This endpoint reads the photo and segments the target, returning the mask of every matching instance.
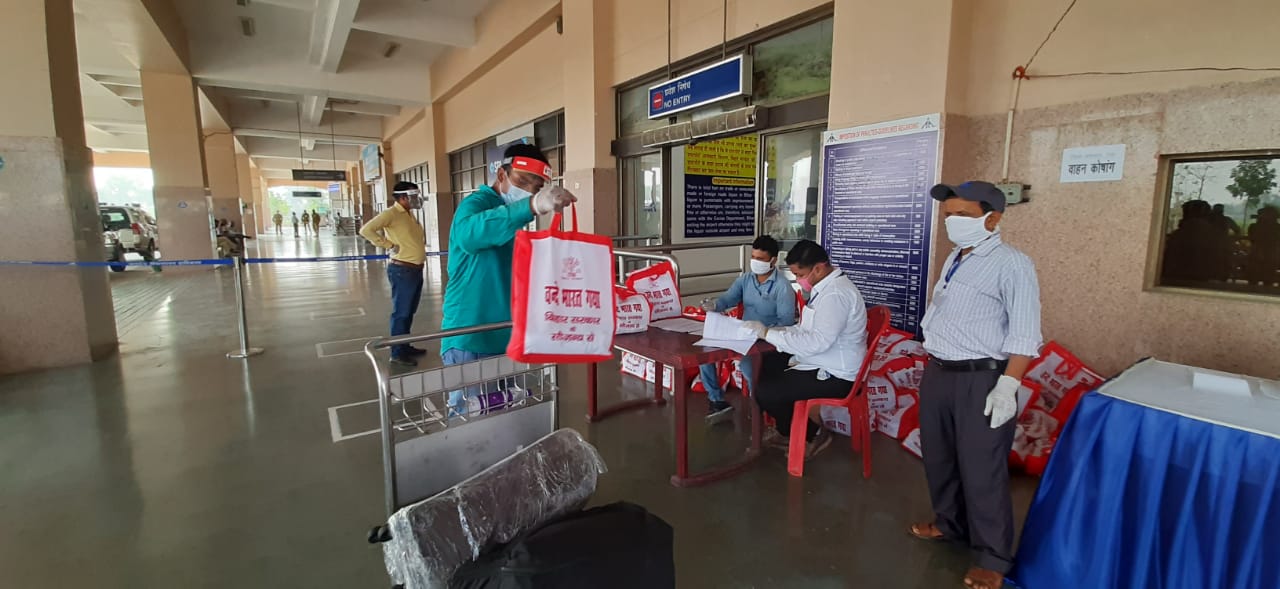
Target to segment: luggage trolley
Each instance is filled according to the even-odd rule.
[[[511,322],[504,322],[423,335],[373,339],[365,345],[364,352],[372,364],[377,379],[386,509],[388,517],[402,507],[416,503],[471,477],[557,429],[558,384],[555,364],[520,364],[503,355],[463,364],[392,373],[376,359],[375,352],[396,345],[435,341],[443,338],[511,328]],[[449,406],[450,391],[467,390],[482,393],[470,403],[465,396],[462,409]]]

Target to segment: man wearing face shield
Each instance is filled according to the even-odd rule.
[[[973,563],[965,577],[965,585],[979,589],[998,589],[1012,564],[1014,531],[1007,462],[1013,441],[1019,383],[1042,344],[1039,291],[1034,264],[1026,255],[1003,242],[998,227],[1007,201],[1003,193],[989,182],[973,181],[962,184],[933,186],[931,196],[940,202],[948,238],[957,246],[948,257],[921,325],[929,358],[920,387],[920,430],[924,465],[935,517],[932,521],[912,524],[909,533],[924,540],[952,540],[970,546]]]
[[[448,330],[511,321],[512,261],[515,235],[538,216],[560,211],[578,199],[568,191],[551,183],[552,172],[546,157],[538,147],[528,144],[516,144],[507,148],[493,184],[480,187],[458,205],[450,229],[448,273],[443,309],[442,329]],[[504,329],[441,339],[441,357],[446,365],[464,363],[504,353],[510,337],[510,329]],[[450,393],[450,407],[457,413],[463,413],[465,403],[461,390]],[[468,396],[478,395],[479,388],[467,390]]]
[[[392,337],[409,334],[421,296],[424,278],[423,271],[425,256],[425,236],[423,228],[412,211],[422,207],[422,197],[418,186],[410,182],[397,182],[392,191],[394,205],[381,212],[360,229],[360,234],[376,246],[387,250],[390,256],[387,271],[392,293],[392,312],[390,318],[390,333]],[[409,345],[393,346],[391,353],[391,363],[416,367],[418,357],[427,351]]]

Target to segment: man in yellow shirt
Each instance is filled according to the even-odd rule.
[[[418,308],[424,281],[423,267],[425,259],[425,232],[412,211],[422,207],[422,197],[418,186],[410,182],[399,182],[394,186],[392,194],[395,204],[374,217],[360,229],[360,235],[376,246],[387,250],[390,256],[387,269],[392,295],[392,311],[390,317],[390,334],[392,337],[410,334],[413,318]],[[391,363],[407,366],[417,366],[417,357],[427,352],[409,345],[393,346],[391,353]]]

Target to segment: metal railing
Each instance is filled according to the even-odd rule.
[[[378,386],[379,423],[385,492],[384,499],[388,515],[403,506],[441,491],[506,457],[517,445],[527,444],[556,429],[558,386],[555,364],[527,364],[514,362],[502,354],[472,362],[391,373],[375,354],[390,347],[511,328],[511,321],[442,331],[430,334],[374,339],[365,344],[364,353],[372,365]],[[462,396],[463,410],[452,405],[451,392],[475,389]],[[500,400],[496,406],[491,403],[495,395]],[[477,408],[466,408],[473,399]],[[511,395],[516,390],[521,395],[518,399]]]

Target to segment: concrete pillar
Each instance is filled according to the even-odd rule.
[[[211,201],[205,169],[198,100],[194,82],[189,75],[148,71],[143,70],[141,76],[148,141],[154,180],[154,197],[160,236],[160,249],[167,260],[204,259],[214,255]]]
[[[455,204],[452,192],[449,159],[445,136],[445,120],[442,103],[434,103],[426,107],[424,115],[424,125],[431,140],[432,154],[428,162],[428,172],[430,176],[430,190],[434,193],[433,200],[438,226],[438,235],[437,248],[444,250],[448,248],[451,225],[455,208]]]
[[[90,152],[86,147],[80,93],[72,0],[47,0],[43,2],[18,2],[6,8],[0,23],[0,76],[5,80],[6,107],[0,110],[0,207],[8,223],[0,235],[0,258],[9,260],[104,261],[102,228],[92,181]],[[107,271],[103,268],[77,268],[0,266],[0,364],[0,375],[89,362],[110,355],[116,348],[116,329]]]
[[[615,159],[608,151],[616,130],[615,100],[612,85],[612,16],[613,4],[588,0],[563,0],[562,5],[564,40],[564,91],[566,150],[563,184],[580,198],[579,219],[584,231],[607,235],[618,235],[619,209],[618,179]]]
[[[966,117],[956,114],[962,111],[966,80],[960,74],[969,58],[969,48],[966,37],[972,20],[972,7],[960,0],[905,0],[895,3],[883,3],[872,0],[837,0],[835,4],[832,73],[828,129],[836,129],[940,112],[942,121],[940,176],[943,180],[964,181],[973,155],[962,150],[969,130]],[[934,252],[948,252],[951,246],[941,225],[941,219],[935,219]],[[935,255],[933,273],[939,272],[946,255]],[[910,38],[912,42],[903,44],[899,41]]]
[[[215,219],[226,219],[235,223],[238,227],[244,225],[241,219],[239,185],[234,140],[229,131],[205,129],[203,133],[204,141],[204,161],[209,190],[212,200],[212,214]]]
[[[259,200],[252,184],[252,173],[250,159],[247,153],[237,153],[235,158],[238,186],[238,193],[242,215],[242,231],[249,236],[256,237],[261,222],[258,218],[256,204]]]

